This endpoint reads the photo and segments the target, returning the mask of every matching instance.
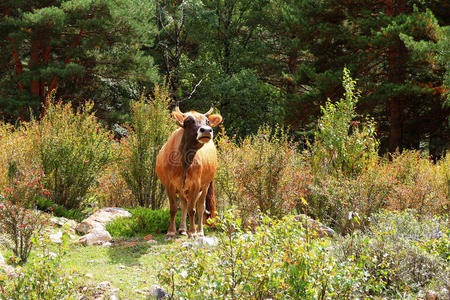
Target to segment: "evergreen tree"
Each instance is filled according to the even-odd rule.
[[[0,46],[2,50],[0,56],[0,109],[6,119],[26,118],[30,106],[37,114],[48,93],[57,88],[57,98],[77,100],[94,99],[97,105],[106,98],[101,94],[107,87],[130,79],[148,81],[148,73],[133,74],[131,70],[152,69],[151,61],[140,58],[137,45],[133,43],[137,36],[127,11],[119,9],[124,1],[90,0],[48,0],[42,1],[30,0],[5,0],[0,6]],[[141,65],[139,69],[137,62]]]
[[[339,80],[343,68],[347,66],[360,81],[359,85],[364,93],[359,105],[359,109],[374,116],[380,126],[379,130],[385,150],[393,151],[404,148],[418,148],[421,141],[428,141],[432,136],[442,141],[448,137],[447,117],[448,111],[443,105],[442,94],[446,91],[443,82],[445,67],[437,62],[439,55],[432,46],[445,38],[445,33],[432,13],[422,1],[417,1],[423,8],[417,7],[415,1],[397,0],[375,1],[339,1],[335,0],[319,1],[303,0],[305,1],[282,1],[280,8],[268,30],[274,33],[280,39],[275,43],[279,46],[288,45],[285,49],[285,78],[291,82],[285,87],[291,108],[290,122],[296,126],[308,129],[311,119],[306,119],[301,115],[316,115],[318,107],[328,98],[335,98],[341,91]],[[417,55],[417,41],[422,46],[422,55]]]

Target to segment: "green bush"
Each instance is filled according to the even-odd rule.
[[[169,93],[166,87],[161,88],[157,85],[153,91],[154,97],[149,99],[142,96],[140,100],[136,101],[131,104],[131,122],[130,135],[121,141],[123,154],[119,167],[122,176],[137,202],[139,206],[150,207],[153,209],[158,209],[162,208],[165,197],[165,191],[163,186],[159,181],[157,177],[155,168],[157,155],[167,139],[175,128],[175,123],[170,117],[170,113],[168,109],[170,102]]]
[[[424,218],[412,211],[394,212],[385,212],[372,215],[367,232],[361,233],[357,232],[345,238],[335,249],[339,261],[351,261],[362,268],[370,282],[377,283],[367,290],[370,295],[388,296],[390,298],[402,295],[414,295],[429,288],[438,291],[449,286],[450,271],[448,253],[449,255],[448,219],[441,217],[428,217]],[[443,298],[448,297],[448,293]]]
[[[309,185],[312,181],[309,171],[308,165],[304,163],[302,156],[297,151],[297,146],[289,137],[286,131],[278,127],[262,126],[257,133],[246,138],[239,144],[223,135],[219,141],[219,162],[223,157],[225,162],[220,162],[217,177],[219,196],[225,196],[230,205],[236,205],[239,209],[245,226],[250,224],[252,219],[256,218],[260,212],[267,213],[280,218],[292,212],[302,201],[309,191]]]
[[[314,141],[313,145],[309,147],[311,154],[311,161],[314,173],[323,172],[339,177],[342,173],[345,176],[358,174],[368,165],[377,159],[377,155],[379,143],[375,135],[375,125],[372,120],[367,119],[360,125],[354,120],[357,116],[356,111],[356,106],[359,94],[355,89],[356,82],[351,79],[348,69],[344,69],[343,84],[345,91],[344,97],[334,104],[328,99],[325,107],[321,107],[323,115],[319,120],[318,127],[314,134]]]
[[[64,207],[56,204],[51,200],[47,198],[41,197],[39,197],[37,201],[36,205],[38,209],[48,213],[54,213],[52,214],[58,217],[63,217],[68,219],[72,219],[81,222],[85,217],[87,215],[78,209],[67,209]]]
[[[62,239],[63,243],[59,244],[57,249],[52,249],[52,252],[45,246],[51,242],[46,238],[36,236],[32,241],[36,249],[36,255],[33,255],[28,263],[21,269],[15,271],[16,276],[10,278],[0,270],[0,299],[16,300],[23,299],[47,299],[51,300],[68,299],[74,299],[77,292],[74,277],[64,271],[62,265],[62,260],[68,249],[68,241],[69,237],[67,233],[64,233]]]
[[[329,299],[417,297],[428,288],[441,292],[443,300],[449,295],[443,288],[448,288],[449,269],[448,258],[443,260],[441,253],[448,253],[448,220],[440,218],[422,220],[410,212],[396,213],[385,212],[374,216],[370,224],[370,230],[364,234],[355,234],[339,240],[314,240],[297,220],[291,217],[286,217],[281,220],[272,219],[267,216],[260,216],[259,225],[251,232],[242,231],[241,219],[235,214],[227,212],[219,221],[218,245],[211,247],[177,247],[168,252],[159,272],[158,277],[168,293],[175,299],[195,299],[199,298],[218,299]]]
[[[112,158],[111,144],[113,135],[100,125],[93,113],[93,102],[88,102],[75,112],[70,104],[54,103],[50,100],[44,116],[37,125],[37,135],[39,139],[40,157],[43,170],[46,175],[45,186],[49,191],[52,201],[69,209],[79,208],[89,189],[93,185],[106,164],[110,162]]]
[[[280,220],[260,215],[259,225],[251,232],[242,231],[241,219],[235,214],[227,212],[217,223],[222,232],[218,236],[218,246],[201,248],[178,247],[167,253],[157,277],[173,298],[188,299],[206,298],[211,299],[324,299],[331,298],[342,299],[357,295],[368,282],[360,268],[350,262],[340,263],[329,253],[333,243],[329,240],[312,240],[300,223],[290,216]]]
[[[9,186],[1,190],[0,205],[0,232],[7,237],[2,243],[9,249],[11,249],[21,264],[26,263],[32,247],[31,238],[42,230],[47,220],[46,216],[38,211],[32,209],[36,202],[38,197],[45,197],[48,192],[42,188],[42,182],[44,175],[41,171],[32,169],[18,170],[16,164],[11,164],[9,169],[8,176],[10,181]]]
[[[448,213],[449,203],[449,194],[448,182],[450,166],[450,159],[446,157],[434,164],[428,159],[416,151],[405,151],[401,154],[395,154],[391,160],[381,159],[371,164],[355,176],[342,176],[337,178],[330,174],[316,174],[314,182],[306,199],[309,204],[308,211],[314,218],[318,218],[341,233],[347,233],[357,228],[366,226],[371,215],[378,212],[382,209],[396,210],[415,209],[419,214],[431,217],[436,214]],[[349,213],[356,213],[359,217],[359,223],[354,225],[348,217]]]
[[[162,233],[167,231],[170,221],[170,214],[168,210],[152,210],[148,208],[139,207],[134,209],[128,209],[132,215],[130,218],[119,218],[114,220],[106,225],[107,230],[111,235],[113,237],[132,237],[145,235],[151,233]],[[180,217],[178,213],[176,220],[177,226],[179,226]]]

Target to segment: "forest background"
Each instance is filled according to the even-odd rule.
[[[71,102],[76,107],[92,99],[97,116],[111,127],[129,121],[130,102],[153,90],[155,83],[166,82],[174,104],[179,103],[182,110],[206,111],[212,103],[224,115],[224,126],[228,134],[243,137],[255,132],[263,124],[286,124],[298,140],[305,141],[312,136],[323,106],[328,98],[335,100],[344,92],[340,81],[345,66],[357,80],[361,95],[357,108],[359,115],[369,115],[375,119],[381,154],[406,149],[427,150],[432,157],[438,157],[449,147],[449,68],[450,2],[437,0],[392,0],[378,1],[356,0],[299,0],[295,1],[253,0],[145,0],[139,1],[109,0],[5,0],[0,6],[0,118],[11,123],[45,114],[45,100],[52,89],[56,89],[56,98]]]

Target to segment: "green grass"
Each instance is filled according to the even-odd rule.
[[[74,275],[77,279],[77,282],[80,290],[84,287],[88,287],[88,299],[94,299],[92,293],[97,284],[103,281],[107,281],[111,282],[114,288],[119,288],[120,290],[116,295],[123,299],[145,299],[146,297],[137,291],[145,288],[149,289],[154,284],[158,284],[156,275],[165,254],[171,247],[176,247],[178,243],[171,241],[168,242],[164,241],[164,234],[154,235],[158,243],[154,244],[145,243],[145,239],[137,238],[130,240],[121,240],[111,247],[93,246],[83,246],[76,244],[71,245],[67,254],[64,258],[63,266],[68,272],[75,271]],[[11,253],[4,249],[0,249],[6,260]],[[137,242],[136,246],[123,247],[127,243],[132,243]],[[49,245],[50,249],[56,248],[56,245]],[[93,277],[87,277],[86,274],[91,274]],[[108,295],[105,295],[105,299],[108,299]],[[33,250],[31,256],[35,255]]]
[[[156,236],[158,244],[139,244],[135,246],[128,247],[124,247],[120,244],[116,246],[107,247],[95,246],[86,247],[80,246],[72,247],[65,259],[65,265],[68,269],[75,268],[80,277],[80,286],[94,286],[103,281],[110,281],[115,288],[119,288],[120,292],[116,295],[124,299],[139,299],[146,298],[137,291],[148,287],[149,288],[154,284],[158,284],[157,280],[155,276],[166,251],[171,247],[176,245],[172,242],[164,242],[164,235]],[[91,274],[92,278],[85,276],[87,274]],[[139,240],[138,243],[143,242],[143,240]]]

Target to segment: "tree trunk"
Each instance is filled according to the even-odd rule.
[[[403,109],[404,95],[395,95],[388,99],[389,123],[390,128],[389,133],[389,152],[394,152],[398,150],[402,151],[402,143]],[[401,84],[405,81],[405,67],[407,52],[407,50],[404,44],[397,35],[394,44],[388,51],[389,75],[389,82]],[[396,16],[405,12],[406,8],[404,0],[392,1],[394,0],[386,0],[387,14],[390,16]]]

